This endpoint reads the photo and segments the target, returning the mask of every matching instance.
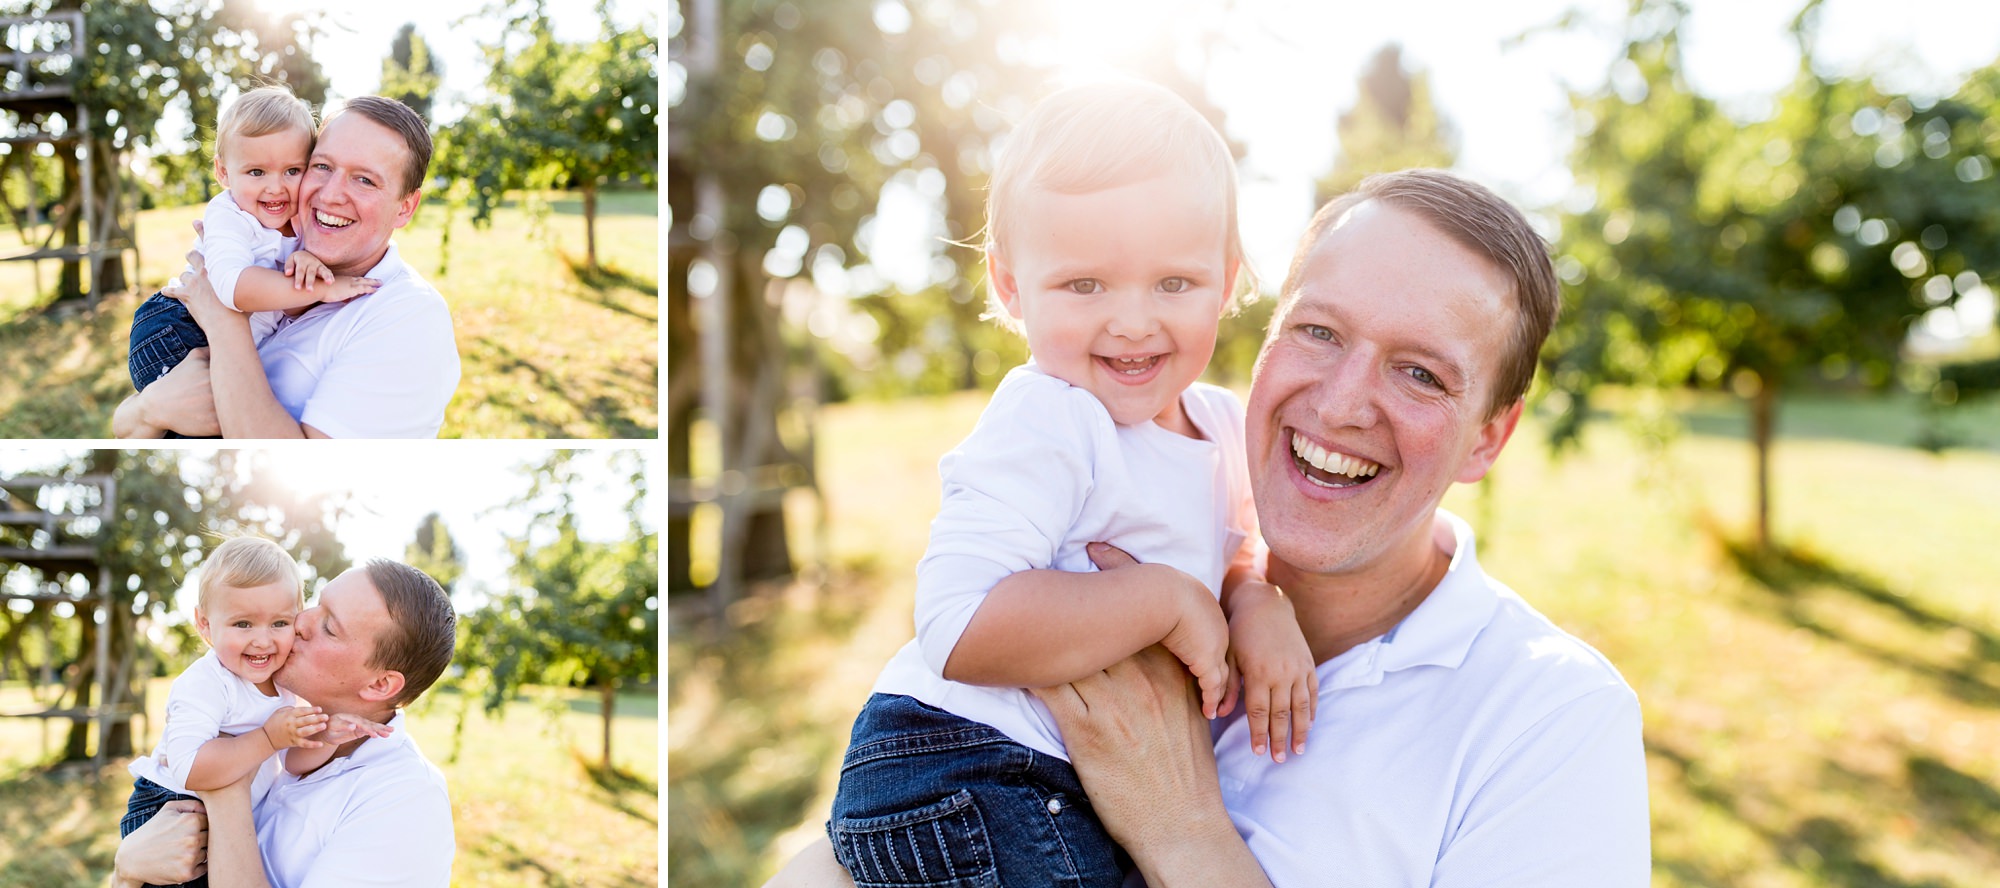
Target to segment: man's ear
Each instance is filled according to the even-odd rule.
[[[1484,423],[1478,431],[1474,445],[1462,466],[1456,480],[1461,483],[1473,483],[1482,479],[1496,460],[1515,429],[1524,406],[1524,399],[1517,398],[1511,405]]]
[[[394,228],[401,228],[408,224],[422,200],[422,188],[410,192],[399,199],[396,218]]]
[[[1018,320],[1022,317],[1019,305],[1018,285],[1011,268],[1000,252],[994,249],[987,249],[986,256],[989,283],[999,303],[1009,316]]]
[[[366,685],[360,690],[359,695],[363,700],[373,703],[386,703],[397,698],[402,692],[405,686],[405,677],[401,672],[394,670],[386,670],[379,673]]]

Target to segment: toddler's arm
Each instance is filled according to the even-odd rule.
[[[295,776],[304,776],[321,767],[335,755],[340,745],[365,736],[381,738],[389,736],[393,729],[386,725],[347,713],[338,713],[329,717],[326,729],[312,737],[309,745],[304,744],[283,755],[284,767]]]
[[[259,730],[232,737],[218,737],[201,745],[192,764],[185,782],[189,792],[211,791],[223,788],[254,772],[263,761],[278,750],[296,746],[318,746],[317,742],[307,738],[326,727],[328,719],[317,707],[285,707],[276,711]]]
[[[233,301],[239,311],[248,312],[297,308],[321,302],[338,302],[373,293],[380,285],[375,279],[334,275],[309,254],[294,253],[284,271],[260,267],[245,268],[237,280]],[[305,280],[309,268],[317,268],[316,274],[322,275],[327,283],[295,283],[295,280]],[[295,264],[301,256],[305,256],[305,264]]]
[[[995,585],[979,606],[945,663],[944,678],[974,685],[1044,687],[1078,680],[1160,642],[1185,663],[1201,687],[1204,715],[1215,717],[1227,680],[1225,657],[1229,632],[1215,598],[1199,580],[1166,564],[1141,564],[1125,570],[1083,573],[1047,569],[1016,572]]]
[[[1293,607],[1282,591],[1255,573],[1232,568],[1221,600],[1228,622],[1230,667],[1241,680],[1240,698],[1244,706],[1254,755],[1264,755],[1268,741],[1273,761],[1283,762],[1288,744],[1293,754],[1303,754],[1316,709],[1319,682],[1314,658],[1299,626]],[[1234,684],[1221,712],[1231,712],[1238,694]]]

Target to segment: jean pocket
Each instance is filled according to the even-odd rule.
[[[188,342],[181,332],[170,327],[165,327],[154,332],[142,341],[133,345],[128,358],[128,369],[136,388],[142,390],[170,370],[188,355],[196,346]]]
[[[999,888],[1000,883],[988,832],[970,790],[962,790],[938,802],[895,814],[863,818],[841,818],[831,824],[830,833],[837,857],[853,878],[858,888]]]

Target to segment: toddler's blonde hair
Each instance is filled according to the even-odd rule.
[[[239,536],[225,541],[211,551],[204,560],[198,584],[198,608],[206,614],[214,590],[221,587],[238,588],[253,588],[287,581],[294,589],[295,595],[303,604],[303,586],[295,560],[273,541],[256,536]]]
[[[1114,188],[1171,173],[1214,183],[1225,212],[1225,262],[1239,267],[1237,280],[1225,282],[1234,308],[1252,277],[1245,263],[1237,219],[1237,186],[1234,161],[1228,144],[1210,123],[1180,96],[1157,84],[1131,79],[1113,79],[1065,87],[1039,101],[1008,138],[989,181],[983,248],[990,254],[1005,257],[1009,227],[1023,223],[1010,217],[1024,190],[1038,188],[1065,194],[1082,194]],[[997,294],[989,294],[988,317],[1019,333],[1021,325],[998,304]]]
[[[291,94],[287,87],[273,85],[256,88],[244,93],[220,112],[216,129],[216,156],[220,157],[226,140],[238,137],[252,138],[295,129],[303,131],[308,137],[308,151],[316,137],[316,128],[309,103]]]

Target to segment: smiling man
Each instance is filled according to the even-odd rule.
[[[448,597],[432,577],[404,564],[378,559],[339,575],[322,589],[314,606],[299,613],[291,654],[274,681],[335,717],[348,714],[390,726],[387,737],[366,737],[335,747],[293,750],[267,795],[252,808],[249,777],[219,791],[199,793],[207,815],[205,838],[198,809],[168,809],[120,844],[113,884],[123,886],[181,878],[205,869],[212,888],[305,888],[309,886],[395,886],[399,888],[440,888],[449,882],[455,844],[450,801],[442,774],[427,760],[407,732],[402,708],[417,699],[448,667],[454,648],[456,616]]]
[[[1152,886],[1426,885],[1435,888],[1637,888],[1649,882],[1649,816],[1640,713],[1636,695],[1604,656],[1559,628],[1480,567],[1472,528],[1439,507],[1449,485],[1482,479],[1514,432],[1541,348],[1557,312],[1558,290],[1545,246],[1518,210],[1481,186],[1440,171],[1415,170],[1375,177],[1318,213],[1298,249],[1256,366],[1245,417],[1250,482],[1269,556],[1267,577],[1286,593],[1317,666],[1320,690],[1310,753],[1279,762],[1252,754],[1245,713],[1204,721],[1179,662],[1156,647],[1078,682],[1036,692],[1051,711],[1095,812]],[[847,885],[828,846],[811,847],[771,885]],[[1102,570],[1126,569],[1132,559],[1114,550],[1092,558]]]
[[[401,259],[390,235],[409,223],[421,201],[432,145],[424,120],[398,101],[371,96],[353,99],[323,123],[299,192],[299,216],[294,221],[304,248],[338,274],[376,278],[382,286],[370,296],[295,310],[261,341],[253,341],[247,315],[230,310],[216,298],[197,253],[189,257],[195,273],[179,292],[211,343],[119,406],[113,420],[113,433],[121,438],[160,437],[167,431],[234,438],[435,438],[461,374],[449,310],[442,295]]]

